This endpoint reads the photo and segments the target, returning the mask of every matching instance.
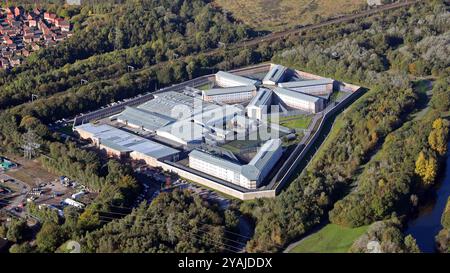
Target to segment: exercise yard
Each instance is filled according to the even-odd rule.
[[[279,119],[280,125],[291,129],[304,129],[308,128],[308,127],[311,122],[313,116],[309,115],[295,115],[297,116],[280,117]]]

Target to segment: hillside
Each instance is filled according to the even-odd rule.
[[[232,13],[234,17],[254,28],[258,30],[263,30],[278,31],[298,25],[302,25],[311,23],[320,18],[327,18],[336,16],[340,14],[346,14],[362,8],[366,2],[365,0],[256,0],[252,1],[240,0],[214,0],[215,3],[223,9]]]

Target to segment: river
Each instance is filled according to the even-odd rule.
[[[416,240],[418,245],[422,252],[428,253],[432,253],[436,251],[435,246],[435,237],[442,228],[441,221],[441,217],[446,205],[447,200],[450,195],[450,154],[446,160],[446,166],[439,180],[438,189],[436,192],[435,200],[423,208],[421,210],[417,218],[409,222],[406,234],[411,234]]]

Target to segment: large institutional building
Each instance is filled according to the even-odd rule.
[[[275,85],[284,80],[288,70],[287,68],[281,65],[272,64],[270,69],[269,71],[264,78],[262,82],[265,85]]]
[[[268,108],[272,103],[272,90],[263,88],[261,88],[257,94],[250,102],[247,107],[247,114],[249,118],[257,119],[258,120],[262,120],[264,115],[268,113]]]
[[[105,151],[108,155],[120,158],[125,158],[129,157],[135,160],[142,160],[151,166],[157,166],[157,160],[178,160],[179,152],[178,150],[172,148],[141,137],[105,124],[99,125],[95,125],[88,123],[76,127],[75,131],[79,134],[81,138],[91,140],[100,149]]]
[[[295,91],[318,96],[326,95],[330,94],[333,90],[333,88],[334,80],[330,79],[320,79],[316,80],[298,81],[279,83],[278,86],[283,88],[290,89]]]
[[[278,87],[273,90],[279,99],[288,106],[294,108],[306,111],[306,112],[315,113],[320,112],[324,107],[322,98],[317,97],[287,89]]]
[[[111,156],[142,161],[151,166],[158,167],[199,183],[236,195],[236,188],[246,191],[259,192],[269,174],[282,156],[283,152],[282,142],[278,135],[267,141],[261,141],[261,127],[285,135],[292,134],[293,130],[268,121],[265,116],[271,114],[271,106],[279,105],[282,111],[310,114],[322,111],[327,98],[333,90],[334,81],[330,79],[309,77],[306,73],[302,74],[280,65],[271,65],[265,76],[261,80],[220,71],[214,75],[214,88],[200,91],[194,88],[187,88],[182,91],[155,92],[152,99],[138,105],[125,107],[122,112],[100,121],[101,125],[85,124],[74,127],[81,138],[90,140],[99,148]],[[231,141],[241,140],[240,136],[246,137],[256,136],[256,144],[250,143],[229,145]]]
[[[202,100],[210,102],[229,103],[227,104],[234,103],[239,103],[251,100],[256,94],[257,87],[253,85],[247,86],[241,86],[225,88],[216,88],[202,91]]]
[[[215,74],[215,82],[218,86],[223,87],[227,87],[246,86],[250,86],[254,85],[255,86],[260,84],[260,81],[251,79],[245,77],[232,74],[227,72],[221,71],[220,71]]]
[[[209,153],[197,150],[193,150],[189,155],[189,167],[200,171],[248,189],[255,189],[260,186],[264,179],[280,158],[282,154],[281,139],[273,139],[268,141],[261,147],[256,155],[248,164],[244,165],[213,155]]]

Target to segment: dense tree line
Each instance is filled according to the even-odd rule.
[[[93,17],[85,22],[87,26],[75,32],[74,36],[56,47],[46,48],[37,52],[28,58],[25,65],[14,70],[1,72],[0,101],[0,109],[20,104],[30,99],[30,90],[42,97],[65,91],[72,87],[76,90],[80,87],[81,79],[92,81],[100,81],[113,78],[116,80],[130,70],[129,64],[137,69],[163,61],[171,60],[197,52],[217,47],[219,42],[230,43],[247,38],[251,33],[247,27],[233,22],[232,18],[215,8],[205,0],[187,1],[167,1],[131,0],[118,6],[112,11],[100,19]],[[80,63],[76,60],[85,60]]]
[[[273,200],[259,200],[243,204],[242,211],[251,215],[257,220],[255,236],[248,244],[248,251],[275,251],[294,238],[303,234],[322,219],[335,202],[351,191],[354,185],[359,186],[349,196],[358,196],[360,183],[366,185],[367,191],[362,192],[364,203],[352,202],[355,212],[347,215],[345,210],[340,214],[336,208],[334,214],[350,220],[346,221],[370,222],[379,218],[389,217],[391,212],[398,208],[393,205],[403,204],[411,193],[408,187],[415,176],[414,170],[416,158],[423,147],[421,143],[426,144],[432,120],[424,128],[414,127],[416,131],[408,130],[405,135],[386,137],[401,125],[407,116],[415,107],[418,97],[411,87],[407,73],[392,66],[389,60],[391,54],[417,42],[428,37],[438,36],[447,30],[442,18],[448,21],[449,16],[445,6],[442,2],[437,1],[432,4],[420,5],[410,10],[400,10],[388,15],[361,20],[351,24],[333,29],[315,32],[309,39],[307,33],[298,46],[284,51],[274,57],[274,62],[353,83],[357,83],[370,88],[367,94],[357,101],[338,118],[332,132],[315,158],[304,172],[279,196]],[[389,153],[393,157],[386,171],[394,177],[387,183],[372,179],[368,173],[376,168],[381,179],[381,168],[374,162],[369,163],[368,172],[358,179],[361,169],[386,139],[386,147],[405,140],[404,137],[408,138],[404,145],[413,151],[403,151],[410,160],[404,163],[402,156]],[[421,22],[421,34],[411,31],[409,23],[425,17],[432,19]],[[405,40],[403,35],[388,37],[382,29],[396,29],[409,36]],[[392,175],[398,168],[409,171],[409,177]],[[443,69],[433,72],[445,78],[449,64]],[[387,151],[383,151],[386,157],[382,162],[384,167],[388,159]],[[385,185],[386,191],[380,191],[378,185]],[[409,135],[419,134],[418,139]],[[429,70],[425,70],[423,76],[427,75]],[[365,210],[370,211],[370,215],[365,214]],[[440,12],[429,17],[435,11]]]
[[[177,190],[171,193],[164,193],[157,197],[150,205],[142,204],[130,214],[119,220],[114,221],[93,232],[89,233],[81,239],[83,252],[100,252],[104,253],[121,252],[145,253],[154,252],[209,252],[236,251],[225,238],[225,230],[231,227],[225,222],[223,212],[219,211],[217,207],[212,206],[198,196],[194,197],[186,192]]]
[[[357,188],[343,199],[337,202],[330,214],[330,221],[347,226],[359,226],[390,217],[394,211],[401,215],[409,213],[413,207],[418,206],[420,193],[434,183],[438,169],[439,155],[429,146],[428,137],[433,131],[431,124],[443,119],[438,119],[434,122],[428,118],[424,120],[405,123],[401,128],[387,137],[383,147],[365,168],[362,174],[357,179]],[[435,163],[430,166],[425,165],[425,175],[417,170],[417,159],[422,157],[426,160],[431,160]],[[448,127],[445,134],[448,135]]]

